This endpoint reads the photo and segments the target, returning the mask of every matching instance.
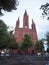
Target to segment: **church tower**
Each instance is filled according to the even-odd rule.
[[[20,21],[18,17],[18,21],[17,19],[16,24],[14,34],[15,39],[16,39],[18,35],[17,36],[18,31],[17,31],[19,28],[19,23]]]
[[[19,27],[19,21],[20,23],[19,17],[17,21],[16,20],[16,25],[15,29],[18,29]]]
[[[34,22],[32,18],[32,30],[36,32],[36,27]]]
[[[38,39],[37,40],[37,35],[35,23],[34,22],[32,18],[32,25],[33,37],[33,42],[36,43]]]
[[[29,26],[28,17],[26,9],[24,14],[23,21],[23,28],[29,28]]]

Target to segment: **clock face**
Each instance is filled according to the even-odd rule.
[[[24,27],[27,28],[27,26]]]

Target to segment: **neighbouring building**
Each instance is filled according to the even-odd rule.
[[[36,43],[38,41],[36,28],[35,24],[33,20],[32,21],[31,30],[29,27],[29,17],[26,10],[25,11],[23,18],[23,28],[20,28],[19,25],[20,21],[18,17],[18,20],[16,22],[15,33],[14,34],[16,41],[20,44],[23,40],[23,38],[25,34],[29,34],[30,35],[33,42]]]

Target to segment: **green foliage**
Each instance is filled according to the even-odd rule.
[[[47,43],[49,44],[49,31],[46,35],[47,39]]]
[[[37,42],[35,46],[35,49],[38,51],[42,51],[43,47],[43,44],[41,40]]]
[[[0,21],[0,31],[4,31],[3,32],[5,31],[6,33],[7,29],[7,25],[1,20]],[[3,27],[2,28],[2,26],[3,26]]]
[[[47,48],[47,52],[49,53],[49,48]]]
[[[15,41],[13,33],[11,30],[9,33],[9,36],[7,48],[13,49],[17,49],[18,47],[18,43],[16,43],[16,39]]]
[[[43,17],[44,16],[46,15],[48,20],[49,20],[49,3],[45,3],[47,4],[41,5],[40,10],[41,8],[43,12],[42,13]]]
[[[16,40],[14,38],[13,31],[9,31],[9,33],[7,29],[8,29],[7,25],[1,20],[0,21],[0,49],[8,48],[17,49],[18,45],[16,42]]]
[[[12,49],[17,49],[18,47],[18,43],[15,42],[15,40],[11,39],[10,43],[7,45],[7,48]]]
[[[32,42],[30,36],[27,34],[25,34],[23,40],[23,41],[21,45],[21,49],[25,50],[29,50],[27,49],[29,48],[32,46]]]
[[[1,12],[1,10],[4,10],[10,12],[13,10],[16,10],[16,6],[18,5],[18,1],[16,0],[0,0],[0,14],[0,15],[4,14]]]
[[[6,47],[7,37],[8,33],[7,35],[7,27],[5,23],[1,20],[0,21],[0,49],[1,49],[5,47]]]

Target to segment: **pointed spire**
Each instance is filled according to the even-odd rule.
[[[18,16],[18,20],[16,22],[16,28],[19,28],[19,23],[20,21]]]
[[[18,16],[18,20],[19,22],[19,18]]]
[[[32,24],[34,24],[33,18],[32,20]]]
[[[26,9],[24,15],[27,15],[27,12]]]
[[[28,17],[26,9],[24,14],[23,21],[23,26],[25,29],[25,27],[29,28]]]
[[[18,16],[17,24],[19,27],[19,18]]]
[[[32,18],[32,29],[35,30],[35,24]]]

